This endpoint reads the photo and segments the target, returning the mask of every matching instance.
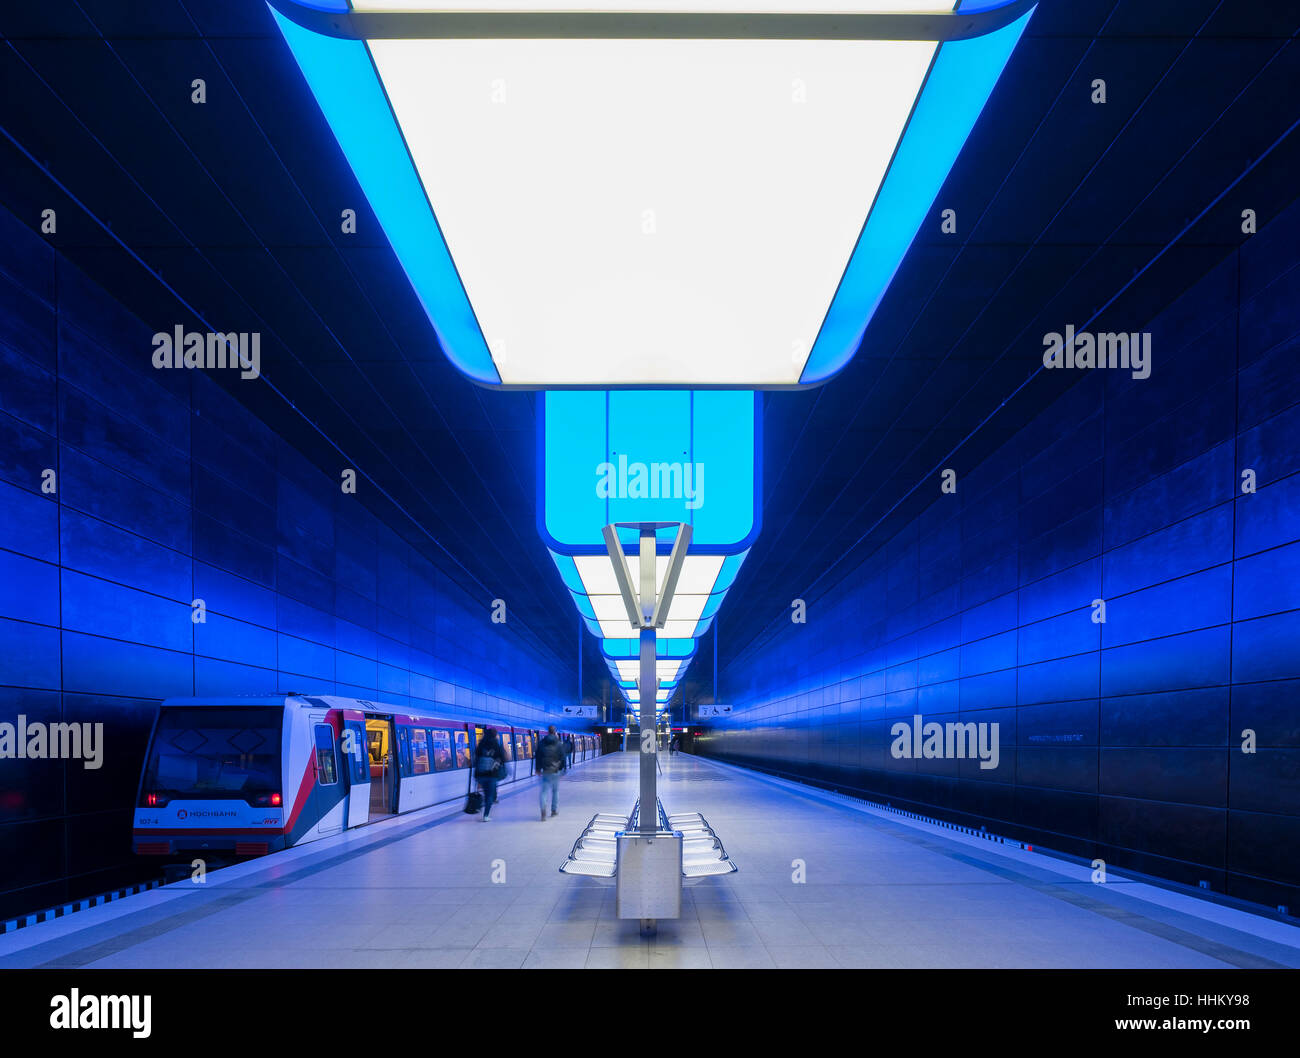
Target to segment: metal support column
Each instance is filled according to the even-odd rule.
[[[713,628],[713,700],[716,703],[721,701],[718,685],[718,643],[719,627],[718,616],[715,614]]]
[[[652,528],[642,528],[639,535],[640,553],[640,586],[639,599],[643,623],[639,635],[639,673],[640,719],[639,731],[640,831],[653,833],[658,830],[656,775],[657,771],[657,734],[655,711],[658,693],[656,646],[656,630],[652,623],[658,592],[656,572],[656,531]],[[652,737],[645,738],[648,730]]]
[[[638,742],[640,807],[637,831],[617,834],[616,866],[618,918],[639,918],[642,936],[654,935],[658,918],[680,918],[682,875],[682,834],[660,832],[657,795],[658,737],[656,709],[659,690],[656,643],[657,630],[665,625],[692,536],[691,526],[683,523],[621,523],[605,526],[602,532],[630,625],[639,634],[638,698],[639,704]],[[656,554],[657,530],[675,527],[677,532],[662,586],[658,583]],[[638,529],[639,566],[636,586],[616,530],[621,527]]]

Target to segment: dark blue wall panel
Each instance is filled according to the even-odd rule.
[[[809,603],[807,625],[779,621],[724,669],[720,689],[736,713],[700,741],[701,751],[996,830],[1059,849],[1271,904],[1300,905],[1300,417],[1300,210],[1295,205],[1152,321],[1153,367],[1150,379],[1094,370],[978,467],[960,467],[957,495],[940,496],[877,553]],[[1000,766],[982,771],[972,760],[893,759],[889,726],[915,713],[928,720],[1000,723]],[[1092,622],[1094,598],[1107,603],[1105,624]],[[1241,474],[1253,469],[1258,491],[1242,493]],[[1244,730],[1255,731],[1258,752],[1242,752]]]
[[[136,320],[9,215],[0,212],[0,723],[27,719],[105,724],[104,766],[88,771],[80,762],[0,760],[0,914],[29,909],[131,880],[141,871],[130,857],[131,812],[145,742],[158,700],[167,696],[272,693],[285,690],[349,695],[485,718],[550,719],[571,679],[506,626],[490,624],[490,599],[469,598],[452,581],[204,374],[152,369],[152,327]],[[57,493],[42,494],[42,470],[57,470]],[[190,620],[195,598],[207,604],[206,623]]]

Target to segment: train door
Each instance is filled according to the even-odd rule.
[[[343,734],[340,743],[343,760],[343,771],[348,783],[346,827],[361,826],[369,820],[370,772],[365,721],[361,713],[344,711]]]
[[[345,825],[347,811],[346,796],[339,798],[340,785],[338,761],[333,726],[327,721],[327,712],[308,713],[308,719],[313,741],[313,770],[317,789],[334,788],[328,791],[329,807],[315,827],[316,834],[323,836],[341,832]],[[313,790],[309,798],[317,796],[317,791]]]
[[[512,728],[503,726],[496,730],[503,749],[507,766],[503,782],[512,780],[515,776],[515,742]]]
[[[484,728],[482,724],[475,724],[470,729],[469,734],[471,741],[469,748],[470,761],[469,766],[468,789],[472,792],[476,787],[476,771],[478,748],[482,743]]]
[[[368,821],[396,813],[397,775],[396,754],[392,717],[366,714],[365,722],[367,755],[370,775],[368,809]]]
[[[469,769],[472,784],[472,771],[473,753],[470,741],[470,733],[465,726],[452,730],[454,761],[454,769]]]

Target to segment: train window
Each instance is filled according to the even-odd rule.
[[[455,751],[455,761],[454,765],[457,769],[470,767],[471,759],[468,738],[468,732],[462,729],[454,731]]]
[[[414,727],[411,731],[411,738],[412,774],[417,775],[426,774],[431,770],[429,749],[426,729]]]
[[[314,728],[316,763],[317,767],[317,780],[322,785],[331,785],[337,783],[336,759],[334,745],[334,734],[332,728],[327,724],[317,724]]]
[[[533,737],[531,733],[527,733],[522,736],[523,740],[524,755],[525,759],[531,759],[533,756]]]
[[[433,741],[433,758],[435,770],[439,772],[452,769],[454,765],[452,754],[450,734],[447,730],[439,729],[432,729],[431,733]]]
[[[506,761],[509,762],[515,759],[511,735],[509,731],[498,732],[498,736],[503,748]]]
[[[280,741],[284,707],[246,707],[170,706],[161,708],[145,772],[144,791],[179,797],[236,800],[281,792]]]

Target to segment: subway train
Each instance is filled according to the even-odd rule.
[[[133,827],[133,850],[139,855],[186,858],[194,854],[240,857],[264,855],[388,817],[463,798],[473,787],[473,758],[487,723],[440,717],[378,702],[324,695],[281,694],[272,696],[172,698],[162,702],[152,730],[139,787]],[[509,764],[502,786],[528,778],[533,772],[534,749],[543,731],[491,721],[502,740]],[[600,739],[587,733],[560,732],[574,741],[573,764],[600,755]]]

